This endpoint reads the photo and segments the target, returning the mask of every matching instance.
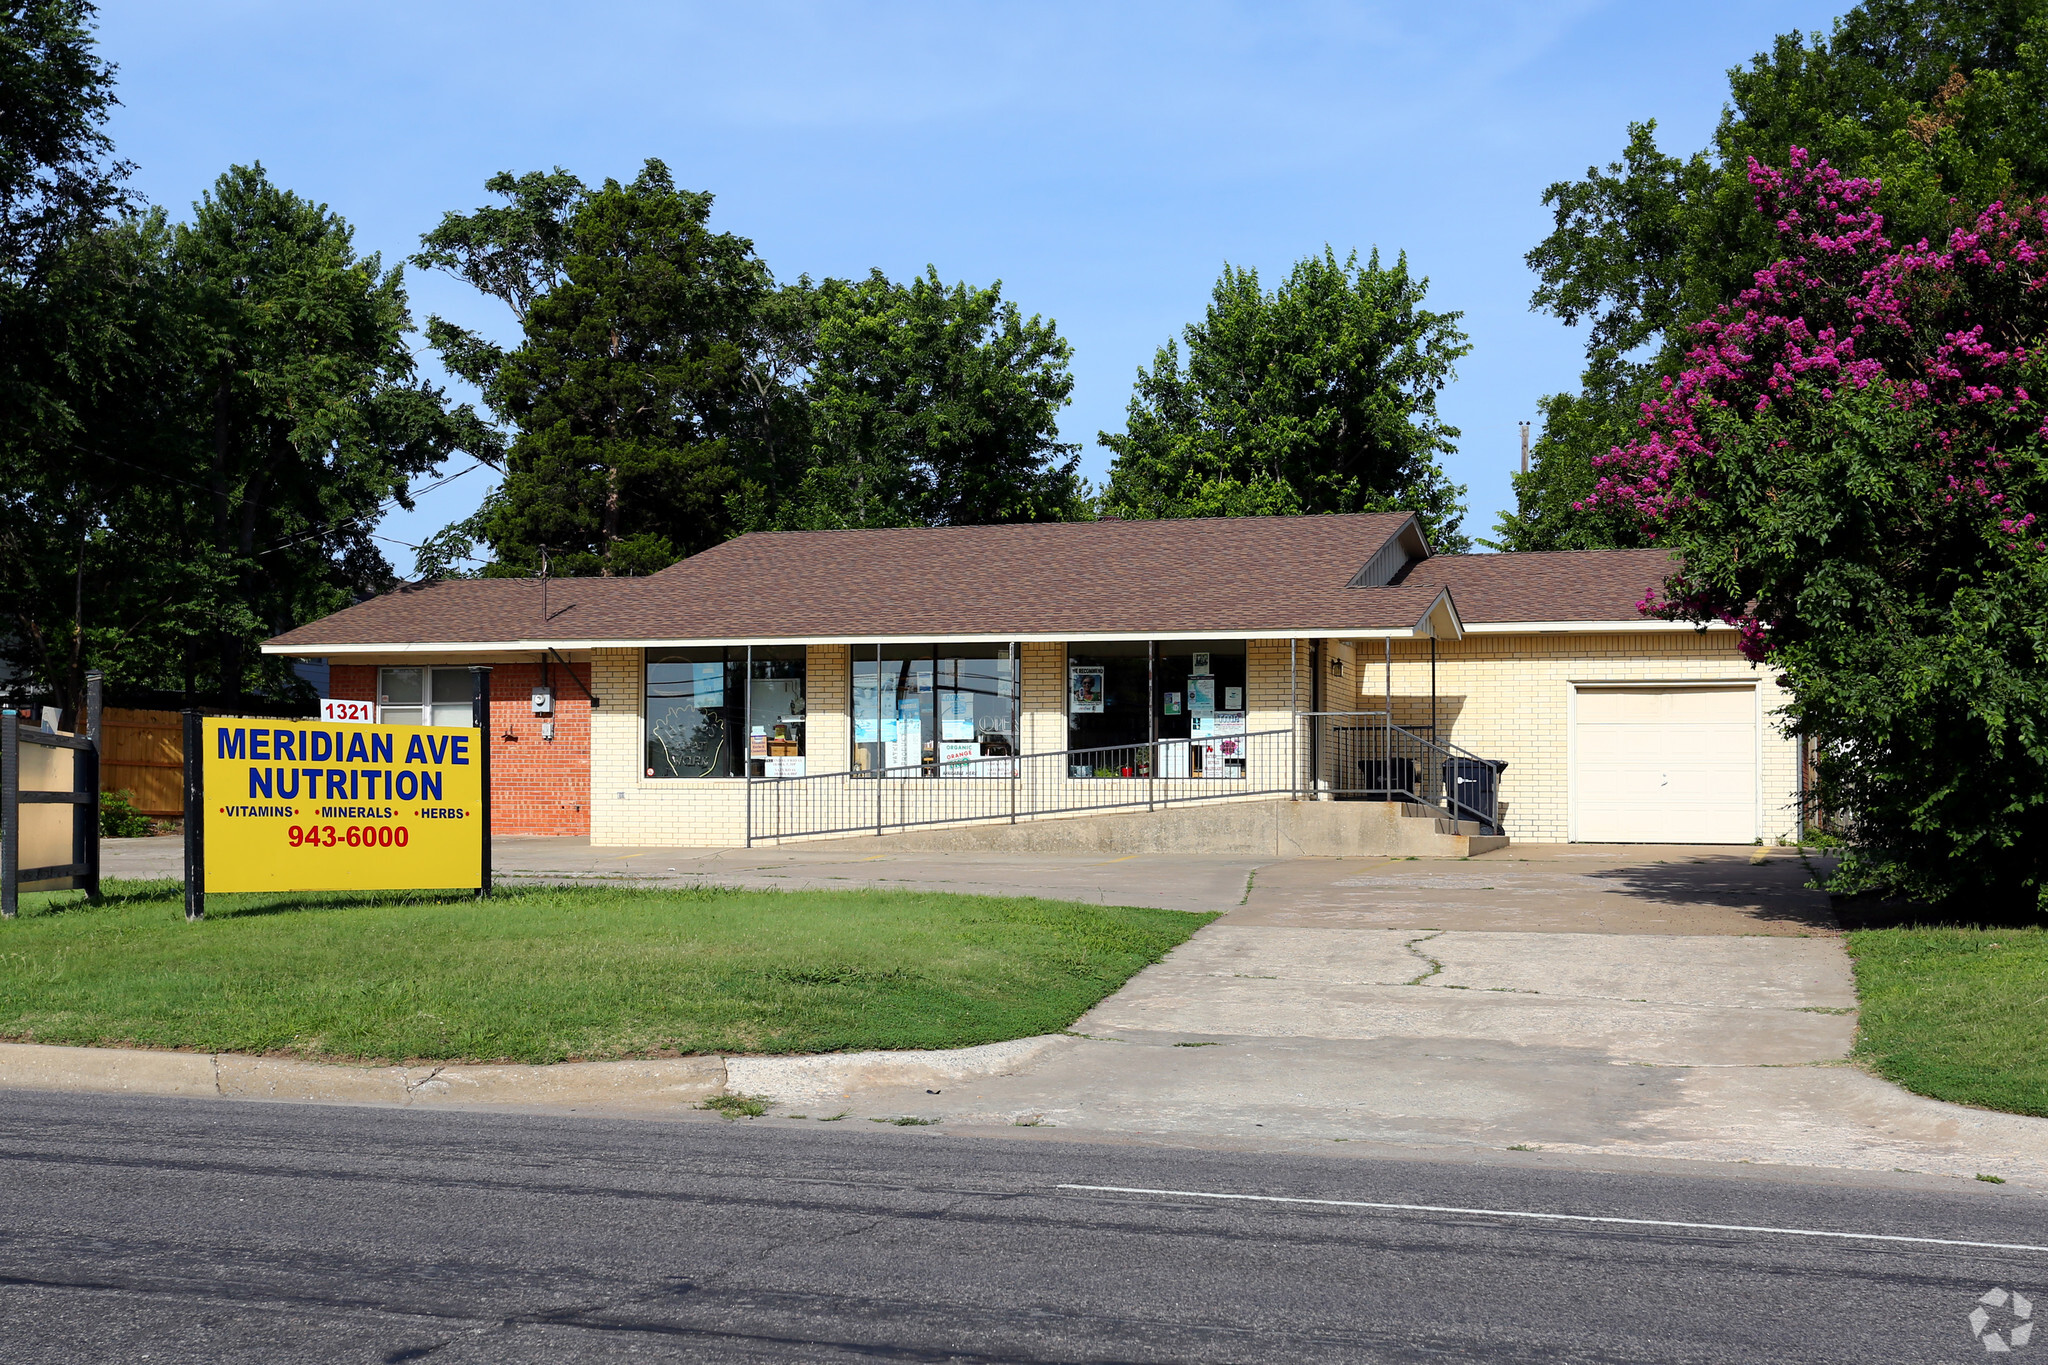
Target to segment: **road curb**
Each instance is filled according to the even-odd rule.
[[[919,1051],[876,1051],[784,1057],[732,1057],[725,1059],[726,1085],[731,1093],[765,1098],[782,1104],[849,1097],[858,1090],[917,1086],[942,1088],[955,1083],[1014,1074],[1077,1042],[1071,1035],[1052,1034],[959,1049]]]
[[[242,1055],[27,1044],[0,1044],[0,1088],[232,1099],[426,1107],[520,1106],[674,1110],[729,1091],[783,1102],[849,1094],[857,1088],[943,1084],[1015,1073],[1072,1040],[1061,1034],[944,1051],[871,1052],[790,1057],[703,1057],[530,1065],[361,1066]]]

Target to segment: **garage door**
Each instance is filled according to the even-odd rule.
[[[1582,687],[1577,694],[1573,801],[1574,839],[1590,842],[1747,843],[1758,837],[1756,695],[1752,687]]]

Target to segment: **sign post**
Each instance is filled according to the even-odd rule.
[[[188,709],[183,712],[184,820],[185,909],[188,922],[202,920],[204,912],[204,840],[205,818],[204,768],[201,761],[203,726],[201,714],[196,710]]]
[[[186,712],[186,903],[188,920],[203,919],[205,895],[220,892],[475,888],[481,896],[490,893],[488,727],[397,726],[251,718],[208,718]],[[481,703],[488,708],[488,670],[479,670]]]
[[[491,722],[489,709],[491,668],[487,666],[472,666],[472,724],[478,732],[478,759],[483,798],[480,804],[480,881],[477,893],[480,899],[492,896],[492,860],[490,794],[490,768]]]

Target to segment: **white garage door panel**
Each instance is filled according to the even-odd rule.
[[[1574,806],[1577,839],[1594,842],[1750,843],[1756,836],[1756,695],[1751,688],[1646,687],[1579,691],[1575,742]]]

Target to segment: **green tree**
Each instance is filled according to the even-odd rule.
[[[450,412],[440,391],[419,379],[405,335],[412,329],[400,269],[354,252],[351,227],[327,208],[273,185],[259,166],[231,168],[197,204],[192,222],[176,226],[169,248],[170,269],[190,318],[184,348],[188,484],[203,486],[202,496],[183,495],[190,558],[183,565],[212,624],[213,680],[233,694],[260,677],[284,686],[283,666],[257,662],[255,641],[390,585],[390,567],[372,542],[372,518],[388,504],[410,505],[410,483],[456,451],[480,445],[483,430],[467,407]]]
[[[1461,531],[1463,488],[1449,483],[1437,459],[1454,451],[1459,432],[1437,416],[1436,398],[1470,348],[1456,313],[1434,313],[1423,307],[1428,280],[1410,276],[1405,253],[1384,267],[1376,250],[1362,267],[1355,254],[1341,262],[1327,249],[1298,263],[1279,289],[1265,291],[1255,271],[1225,266],[1204,319],[1185,328],[1186,364],[1171,340],[1139,374],[1123,433],[1100,433],[1114,455],[1102,504],[1105,513],[1137,518],[1410,510],[1420,514],[1434,548],[1455,553],[1469,547]]]
[[[585,191],[567,174],[495,177],[488,186],[511,204],[444,218],[417,261],[453,271],[508,303],[520,319],[522,340],[509,351],[435,318],[428,335],[452,371],[481,385],[491,411],[516,429],[505,454],[506,479],[481,526],[503,573],[550,572],[611,575],[648,573],[725,539],[740,475],[732,442],[754,348],[755,314],[771,280],[746,239],[708,229],[712,196],[677,189],[663,163],[650,159],[634,182]]]
[[[1753,272],[1775,258],[1770,225],[1756,218],[1746,173],[1749,159],[1782,165],[1795,144],[1849,173],[1882,181],[1884,211],[1897,240],[1940,239],[1952,200],[1976,204],[2048,188],[2048,0],[1866,0],[1836,22],[1830,35],[1781,34],[1770,51],[1729,72],[1730,96],[1710,148],[1681,158],[1658,149],[1654,123],[1631,124],[1621,159],[1545,190],[1555,229],[1527,258],[1540,278],[1531,306],[1588,330],[1580,393],[1543,400],[1544,426],[1530,474],[1516,477],[1517,511],[1502,518],[1498,534],[1507,549],[1545,549],[1640,543],[1638,529],[1584,503],[1594,458],[1634,439],[1642,406],[1657,399],[1659,379],[1683,368],[1693,325],[1748,286]]]
[[[795,362],[787,381],[799,412],[783,429],[801,431],[794,462],[786,458],[794,443],[771,439],[757,447],[767,460],[740,498],[743,525],[781,529],[1001,523],[1068,519],[1080,515],[1084,502],[1076,446],[1058,442],[1057,413],[1070,399],[1070,349],[1050,320],[1024,316],[999,286],[944,285],[930,266],[924,275],[899,285],[875,270],[863,281],[803,282],[782,292],[779,325],[769,328]]]
[[[1079,515],[1086,504],[1075,447],[1058,442],[1055,417],[1071,393],[1070,349],[1050,320],[1024,316],[999,287],[944,286],[932,270],[904,285],[883,277],[776,285],[746,239],[708,230],[711,195],[676,190],[658,160],[632,185],[589,190],[567,171],[498,174],[485,185],[502,203],[443,218],[413,262],[449,272],[510,307],[523,340],[511,350],[436,317],[427,334],[451,371],[478,385],[509,438],[504,485],[477,514],[441,531],[420,549],[419,572],[443,574],[484,540],[498,556],[484,573],[537,572],[545,545],[550,573],[647,573],[743,530],[1044,520]]]

